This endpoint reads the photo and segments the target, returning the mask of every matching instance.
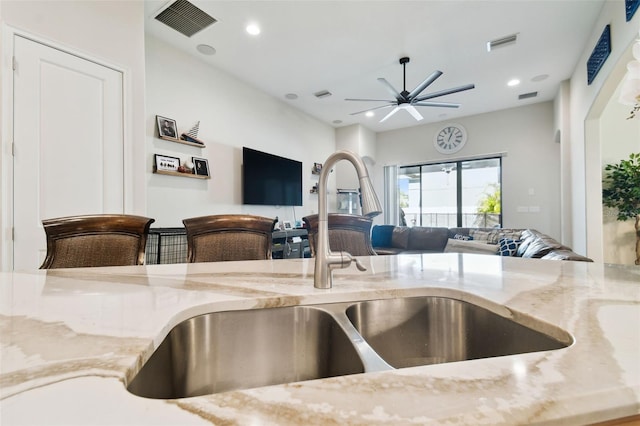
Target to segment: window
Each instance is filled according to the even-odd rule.
[[[413,166],[399,167],[397,180],[399,205],[407,226],[472,227],[502,227],[501,204],[501,158],[492,158],[438,163]],[[401,214],[400,223],[403,219]]]

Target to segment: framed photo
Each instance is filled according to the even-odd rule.
[[[192,161],[194,165],[194,174],[204,176],[210,176],[209,172],[208,161],[207,159],[192,157]]]
[[[283,225],[285,230],[289,230],[293,229],[292,225],[290,221],[283,221]]]
[[[322,170],[322,164],[320,163],[314,163],[312,170],[312,173],[315,174],[320,174]]]
[[[157,171],[170,171],[177,172],[181,162],[179,158],[175,157],[167,156],[159,154],[155,154],[155,167]]]
[[[175,120],[168,118],[160,116],[156,116],[157,122],[158,134],[161,138],[163,137],[176,139],[178,136],[177,125]]]

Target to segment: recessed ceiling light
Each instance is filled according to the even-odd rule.
[[[364,114],[368,117],[373,117],[375,115],[373,111],[369,111]]]
[[[289,93],[285,95],[285,98],[290,100],[294,100],[298,98],[298,95],[294,93]]]
[[[260,34],[261,31],[259,26],[257,24],[253,23],[247,25],[246,30],[250,35],[256,35]]]
[[[535,76],[530,80],[533,82],[539,82],[547,79],[550,76],[547,74],[543,74]]]
[[[336,124],[342,124],[342,120],[333,120],[333,123]]]
[[[216,53],[216,49],[209,45],[205,44],[200,44],[196,46],[197,51],[204,55],[206,55],[210,56],[215,54]]]
[[[508,81],[507,85],[511,87],[516,86],[520,84],[520,80],[518,79],[513,79],[509,81]]]

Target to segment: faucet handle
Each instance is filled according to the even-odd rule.
[[[346,259],[346,262],[343,262],[343,267],[347,267],[352,263],[350,262],[355,262],[357,269],[361,271],[365,271],[367,270],[365,266],[357,259],[355,258],[349,253],[345,251],[341,251],[340,254],[341,252],[342,257]]]
[[[357,259],[356,258],[352,258],[356,265],[357,269],[361,271],[365,271],[367,270],[365,266]]]

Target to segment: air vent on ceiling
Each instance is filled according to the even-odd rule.
[[[496,48],[503,47],[513,44],[517,41],[517,33],[510,35],[504,37],[492,40],[487,43],[487,51],[490,52]]]
[[[323,98],[328,97],[332,95],[332,93],[327,90],[324,90],[314,93],[314,97],[315,96],[318,98]]]
[[[522,100],[535,97],[539,94],[538,93],[536,90],[536,92],[532,92],[521,94],[518,97],[519,100]]]
[[[191,3],[185,0],[177,0],[161,12],[154,18],[188,37],[192,36],[203,29],[218,21]]]

